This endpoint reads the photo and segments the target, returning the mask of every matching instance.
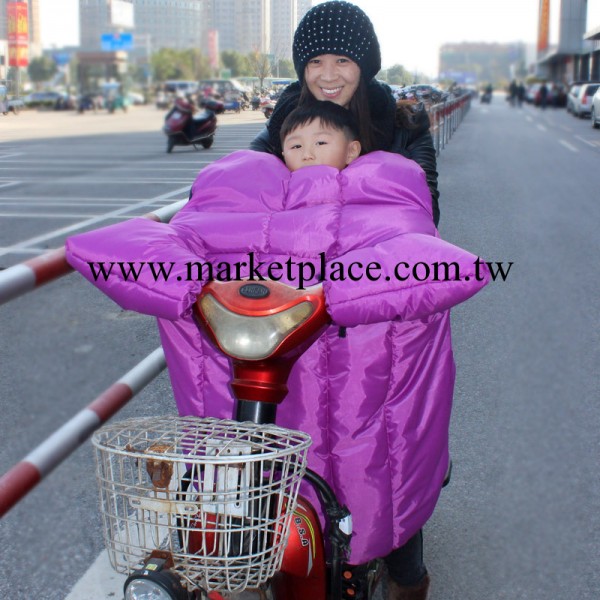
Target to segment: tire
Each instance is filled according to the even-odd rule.
[[[597,122],[597,115],[595,114],[595,110],[596,109],[592,108],[591,115],[591,123],[593,128],[596,129],[600,129],[600,123]]]
[[[167,153],[171,153],[175,145],[175,141],[174,136],[168,136],[167,141]]]
[[[204,149],[209,149],[212,145],[214,141],[214,135],[209,137],[201,140],[200,142]]]

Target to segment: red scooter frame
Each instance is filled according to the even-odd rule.
[[[293,364],[306,348],[317,338],[329,321],[321,286],[300,291],[283,284],[272,281],[254,283],[234,281],[225,283],[211,282],[204,287],[194,307],[194,314],[198,323],[220,350],[232,360],[233,373],[231,388],[236,399],[235,420],[259,423],[275,423],[277,405],[283,401],[287,393],[287,379]],[[341,564],[349,545],[350,531],[344,532],[339,524],[349,521],[349,511],[339,504],[328,484],[314,472],[307,470],[305,478],[316,488],[329,519],[330,557],[326,556],[324,538],[316,511],[305,498],[299,498],[281,568],[272,583],[276,598],[290,600],[335,600],[341,598]],[[221,342],[215,327],[214,313],[254,318],[283,316],[297,310],[305,315],[297,324],[265,351],[265,355],[252,360],[234,356],[231,348]],[[328,562],[330,566],[329,572],[330,594],[327,593]],[[212,592],[211,598],[219,599],[219,595]]]

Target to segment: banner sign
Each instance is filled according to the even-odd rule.
[[[549,46],[549,34],[550,12],[550,0],[540,0],[539,9],[538,41],[537,46],[538,53],[541,53],[547,50]]]
[[[209,63],[211,68],[216,70],[219,66],[219,34],[218,30],[212,29],[208,31],[208,47]]]
[[[28,66],[28,43],[29,39],[28,28],[28,5],[24,2],[9,2],[7,5],[8,45],[9,66],[14,67],[24,67]]]

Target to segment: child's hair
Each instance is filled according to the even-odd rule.
[[[280,131],[280,138],[282,147],[286,137],[298,128],[319,119],[323,125],[344,133],[349,141],[359,140],[359,134],[356,122],[350,111],[343,107],[330,101],[314,101],[299,106],[289,113],[283,122]]]

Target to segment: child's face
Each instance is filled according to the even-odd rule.
[[[360,154],[360,143],[356,141],[349,141],[343,131],[328,127],[324,127],[318,118],[309,123],[299,127],[294,130],[285,138],[283,146],[283,156],[286,164],[291,172],[307,166],[322,165],[332,166],[340,170],[344,168]]]

